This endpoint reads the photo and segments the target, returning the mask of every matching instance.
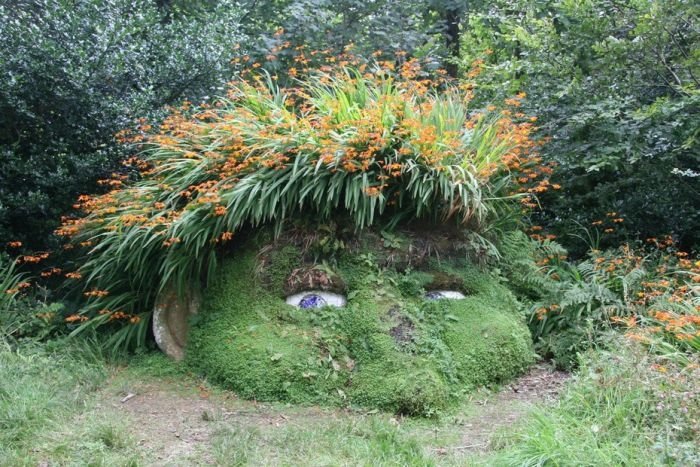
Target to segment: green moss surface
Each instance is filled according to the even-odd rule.
[[[439,412],[459,400],[460,396],[478,386],[504,382],[526,369],[533,359],[529,332],[518,312],[516,299],[496,278],[463,261],[428,263],[421,271],[403,272],[380,268],[373,254],[348,254],[338,259],[334,269],[347,285],[348,307],[301,310],[285,304],[282,286],[284,278],[303,256],[287,245],[269,255],[271,263],[263,275],[256,246],[251,244],[223,262],[216,278],[206,291],[200,313],[193,320],[185,359],[193,369],[246,398],[259,400],[358,406],[426,416]],[[467,299],[428,301],[423,298],[424,289],[446,281],[468,293]]]

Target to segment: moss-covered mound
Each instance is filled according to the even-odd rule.
[[[206,291],[201,311],[192,324],[186,359],[191,367],[248,399],[361,406],[418,415],[430,415],[448,406],[462,394],[482,385],[503,382],[524,370],[533,360],[529,332],[517,310],[517,302],[509,291],[495,278],[463,260],[425,260],[418,270],[380,267],[382,260],[377,254],[356,252],[342,254],[333,267],[324,264],[317,267],[340,279],[331,282],[343,284],[348,303],[344,308],[299,309],[285,303],[290,281],[304,261],[300,252],[293,246],[279,246],[260,255],[258,245],[249,244],[232,255],[222,266],[217,279]],[[445,288],[462,291],[467,297],[461,300],[425,300],[425,291]]]

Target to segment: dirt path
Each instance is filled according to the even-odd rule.
[[[149,465],[209,465],[217,463],[210,449],[217,429],[227,425],[252,429],[272,430],[289,426],[301,429],[323,422],[357,418],[364,415],[355,412],[309,407],[304,408],[266,405],[237,399],[232,393],[218,391],[214,394],[206,387],[170,378],[159,378],[140,379],[129,378],[113,384],[104,390],[97,409],[128,419],[131,432],[141,449],[147,454]],[[497,431],[514,423],[534,404],[554,400],[569,374],[553,370],[549,365],[537,364],[528,373],[496,393],[480,393],[462,416],[442,429],[457,433],[456,442],[446,447],[425,447],[439,458],[476,454],[489,451],[493,436]]]
[[[466,453],[485,452],[490,450],[494,435],[500,430],[513,425],[535,405],[554,402],[570,375],[565,372],[554,370],[550,365],[541,363],[532,367],[529,372],[505,387],[501,391],[481,400],[476,400],[475,404],[478,408],[471,413],[461,424],[461,445],[436,449],[437,454],[444,454],[452,450],[460,450]]]
[[[152,461],[159,465],[176,465],[196,453],[199,447],[209,445],[212,433],[210,421],[221,408],[202,393],[200,395],[174,390],[159,382],[151,382],[130,387],[127,391],[109,397],[104,403],[121,415],[126,415],[130,422],[132,435],[136,437],[139,446],[151,455]],[[205,451],[199,462],[206,464],[213,460],[207,457]]]

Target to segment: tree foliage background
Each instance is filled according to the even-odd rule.
[[[518,91],[526,92],[525,111],[539,117],[540,133],[550,141],[543,147],[546,160],[557,162],[557,181],[565,188],[565,196],[544,195],[540,200],[544,208],[539,222],[562,234],[603,221],[600,231],[615,229],[602,239],[612,245],[624,239],[673,234],[687,247],[697,247],[700,228],[700,156],[698,148],[699,6],[691,0],[499,0],[495,1],[413,0],[402,2],[341,0],[198,0],[1,0],[0,5],[0,69],[4,78],[0,83],[0,238],[20,241],[33,250],[56,244],[52,232],[80,194],[100,191],[97,181],[115,171],[132,149],[116,142],[115,133],[133,127],[141,116],[157,122],[166,107],[188,99],[197,102],[223,93],[223,85],[241,68],[259,60],[274,73],[289,65],[286,54],[301,46],[334,54],[351,47],[357,55],[394,57],[397,52],[422,59],[460,79],[468,73],[475,60],[484,60],[476,92],[484,107]],[[625,223],[605,226],[609,212],[615,212]]]
[[[618,226],[601,224],[600,231],[616,227],[605,240],[609,246],[627,237],[644,238],[672,234],[686,247],[697,247],[700,236],[700,93],[700,57],[698,19],[700,7],[696,2],[681,0],[657,1],[637,0],[535,1],[495,1],[487,10],[471,15],[464,39],[465,63],[480,57],[486,60],[485,72],[480,77],[485,96],[500,96],[514,89],[525,90],[529,96],[525,104],[530,112],[540,117],[541,133],[552,139],[544,146],[545,158],[558,163],[557,176],[568,196],[542,198],[545,208],[542,221],[562,233],[578,230],[577,224],[589,228],[612,212],[626,221]]]

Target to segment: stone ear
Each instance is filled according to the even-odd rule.
[[[201,301],[200,294],[191,289],[187,290],[184,294],[180,294],[172,286],[159,295],[154,306],[152,328],[157,345],[164,353],[175,360],[183,360],[189,327],[189,318],[198,312]]]

